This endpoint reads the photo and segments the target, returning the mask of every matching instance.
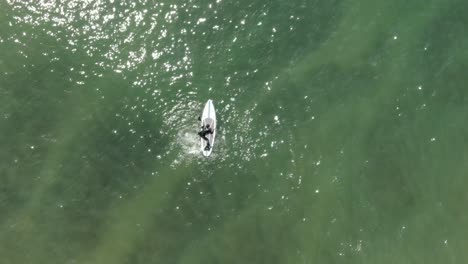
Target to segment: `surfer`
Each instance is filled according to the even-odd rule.
[[[198,135],[202,138],[207,141],[207,146],[205,148],[206,151],[210,150],[210,144],[209,140],[206,136],[209,134],[213,134],[214,131],[213,130],[208,123],[206,126],[202,126],[200,132],[198,132]]]

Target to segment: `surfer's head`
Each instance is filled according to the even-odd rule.
[[[208,124],[207,123],[206,128],[210,128],[210,125]]]

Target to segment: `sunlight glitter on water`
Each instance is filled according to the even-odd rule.
[[[83,1],[74,1],[58,2],[42,1],[31,3],[27,1],[10,1],[9,3],[17,9],[22,8],[31,11],[29,16],[16,17],[18,23],[26,23],[38,26],[42,24],[53,23],[57,27],[66,28],[66,31],[48,32],[59,39],[66,38],[70,49],[76,52],[78,44],[89,56],[102,60],[102,66],[113,68],[117,72],[124,70],[134,70],[147,59],[147,54],[151,54],[154,59],[158,59],[163,54],[174,54],[176,46],[170,43],[164,47],[159,47],[160,43],[149,46],[143,42],[145,37],[157,31],[159,41],[170,36],[175,43],[181,43],[181,39],[175,39],[173,34],[168,32],[168,26],[177,21],[179,9],[177,5],[171,5],[165,6],[164,3],[156,4],[157,9],[153,11],[135,9],[135,3],[121,3],[128,8],[119,14],[114,7],[109,10],[109,3],[98,1],[89,2]],[[128,31],[130,24],[139,26],[145,29],[140,36]],[[107,52],[102,53],[98,48],[103,40],[113,42]],[[191,64],[187,59],[191,57],[188,50],[184,64]],[[167,69],[175,70],[174,66],[165,65]],[[164,14],[163,20],[157,18],[159,14]],[[128,47],[134,47],[139,45],[138,49],[129,50]],[[117,29],[120,36],[114,35]],[[117,41],[118,37],[123,38],[123,41]],[[85,22],[82,26],[80,22]]]

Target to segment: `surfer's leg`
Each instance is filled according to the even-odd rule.
[[[205,150],[209,150],[210,148],[210,143],[209,139],[205,136],[201,137],[206,140],[207,144],[207,147],[206,145]]]

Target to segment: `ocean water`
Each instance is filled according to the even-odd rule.
[[[291,263],[466,263],[468,259],[468,191],[468,87],[468,21],[466,1],[338,0],[247,1],[207,0],[172,1],[78,0],[5,0],[0,2],[0,262],[7,264],[48,263],[104,264]],[[214,99],[218,119],[217,138],[211,158],[200,156],[197,119],[207,99]]]

